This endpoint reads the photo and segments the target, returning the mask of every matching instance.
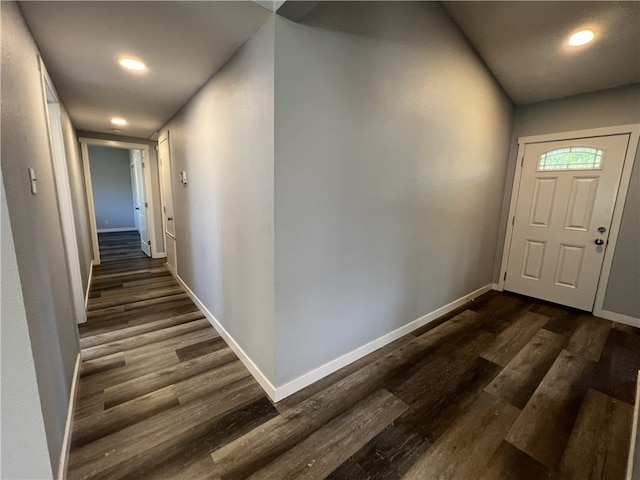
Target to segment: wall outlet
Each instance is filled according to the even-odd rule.
[[[111,220],[106,219],[104,222],[105,225],[109,225],[110,221]]]

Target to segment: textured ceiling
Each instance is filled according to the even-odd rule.
[[[113,1],[56,1],[34,2],[20,2],[20,7],[38,45],[50,75],[77,129],[81,130],[110,133],[112,128],[121,129],[124,135],[147,138],[160,128],[267,19],[271,12],[253,2],[243,1],[218,2],[204,1]],[[141,58],[149,68],[144,74],[132,75],[119,67],[117,60],[122,54]],[[114,127],[109,123],[112,116],[122,116],[130,123],[124,127]]]
[[[552,1],[548,2],[526,1],[485,2],[481,1],[459,2],[442,2],[445,8],[464,32],[515,104],[525,104],[640,82],[640,2],[572,2]],[[569,34],[584,28],[591,28],[596,34],[596,40],[591,44],[576,48],[567,46]]]
[[[121,129],[123,135],[147,138],[157,131],[266,20],[271,13],[254,1],[53,1],[35,2],[20,2],[25,18],[41,51],[44,61],[75,126],[80,130],[110,133],[112,128]],[[472,1],[468,2],[442,2],[445,8],[460,27],[514,102],[523,104],[640,82],[640,2],[492,2]],[[597,40],[589,46],[572,49],[566,43],[569,34],[583,26],[595,29]],[[143,59],[150,69],[142,75],[133,75],[120,69],[115,60],[124,54]],[[112,116],[125,117],[130,125],[114,128],[109,122]]]

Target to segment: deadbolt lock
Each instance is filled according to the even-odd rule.
[[[598,232],[602,234],[606,232],[606,228],[604,227],[600,227],[596,230],[598,230]]]

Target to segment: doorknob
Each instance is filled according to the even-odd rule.
[[[604,244],[604,240],[602,239],[596,239],[595,242],[596,245],[600,246]]]
[[[168,222],[169,221],[173,221],[173,217],[167,217]]]
[[[139,207],[135,207],[135,210],[140,210],[140,208]]]

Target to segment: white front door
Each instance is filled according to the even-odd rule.
[[[614,207],[629,139],[629,134],[526,144],[525,148],[506,272],[505,289],[514,292],[587,311],[592,311],[612,219]]]
[[[144,176],[142,169],[144,168],[142,155],[142,151],[138,150],[133,150],[133,160],[131,163],[131,168],[134,202],[134,213],[136,226],[140,234],[141,246],[142,251],[151,258],[151,250],[149,242],[149,236],[147,223],[148,211],[148,204],[145,199]]]

